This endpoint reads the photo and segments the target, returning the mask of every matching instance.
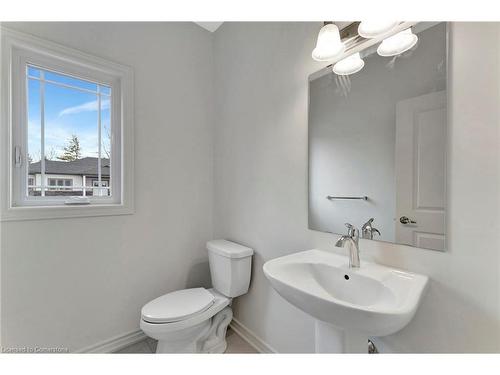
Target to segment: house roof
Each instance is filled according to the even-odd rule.
[[[48,174],[75,175],[98,175],[97,166],[98,158],[92,157],[87,157],[71,161],[45,160],[45,173]],[[101,175],[107,177],[110,175],[110,163],[109,159],[103,158],[101,160]],[[41,174],[41,162],[40,162],[31,163],[29,167],[29,174]]]

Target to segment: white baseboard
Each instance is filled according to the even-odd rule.
[[[259,337],[235,318],[234,317],[230,324],[230,326],[239,336],[260,353],[277,353],[277,351]]]
[[[106,340],[94,345],[79,350],[75,353],[112,353],[143,340],[144,340],[148,337],[140,330],[136,331],[133,331],[123,335],[117,336],[113,338]]]
[[[76,351],[76,353],[112,353],[143,340],[144,340],[148,337],[140,330],[138,330],[106,340],[91,346]],[[278,352],[249,329],[236,319],[232,319],[230,326],[239,336],[260,353],[276,353]]]

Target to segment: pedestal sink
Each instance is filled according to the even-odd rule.
[[[263,269],[273,288],[286,300],[305,312],[316,318],[316,352],[351,352],[366,353],[368,337],[385,336],[399,331],[409,323],[415,314],[427,285],[429,279],[425,276],[407,272],[368,262],[362,262],[360,268],[349,268],[347,257],[323,250],[313,249],[270,260],[264,264]]]

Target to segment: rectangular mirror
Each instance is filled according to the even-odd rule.
[[[339,76],[332,72],[331,65],[310,76],[309,83],[309,229],[340,234],[346,234],[345,223],[350,223],[360,230],[360,237],[436,250],[445,250],[447,116],[447,23],[420,23],[412,28],[419,41],[412,49],[396,57],[382,57],[377,54],[375,46],[360,53],[365,63],[363,70],[348,76]]]

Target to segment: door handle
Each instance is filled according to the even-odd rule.
[[[401,224],[406,224],[404,225],[411,224],[416,224],[418,223],[414,220],[410,219],[409,218],[405,216],[401,216],[399,220]]]

